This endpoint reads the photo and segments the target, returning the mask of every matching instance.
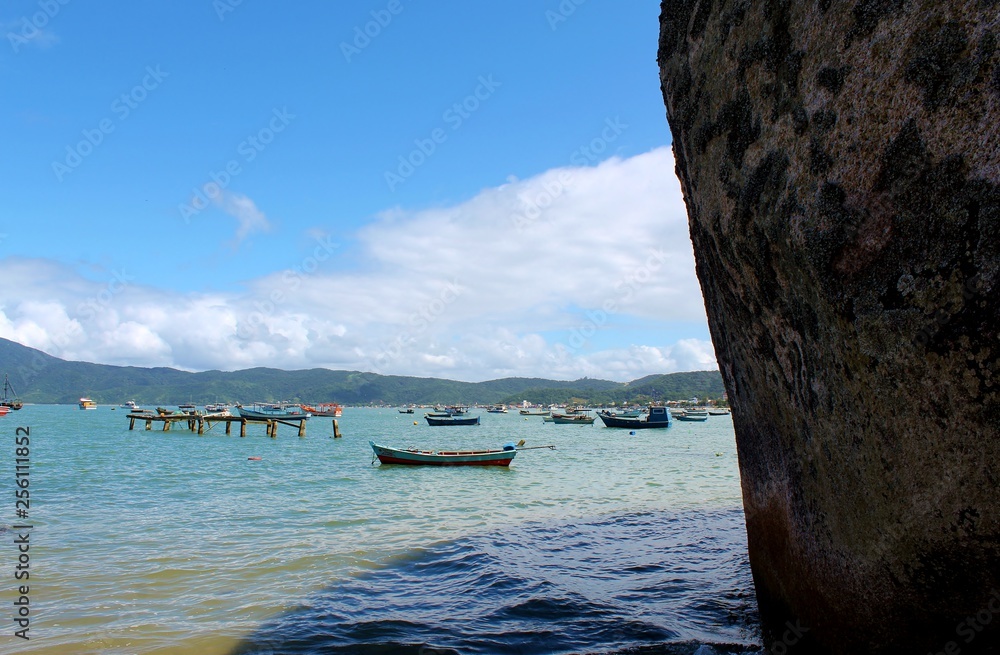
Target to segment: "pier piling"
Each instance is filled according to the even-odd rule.
[[[234,416],[208,416],[200,414],[164,414],[156,415],[144,413],[128,414],[130,431],[135,429],[136,418],[145,422],[145,430],[152,430],[152,425],[154,421],[162,422],[162,432],[170,431],[174,422],[185,422],[189,431],[204,435],[207,429],[211,430],[213,424],[220,422],[225,423],[225,435],[232,435],[232,425],[235,421],[240,424],[240,437],[246,437],[247,423],[253,423],[264,424],[267,436],[271,438],[277,438],[278,423],[297,428],[298,437],[306,437],[306,419],[294,419],[290,421],[275,419],[257,419]],[[336,420],[334,420],[334,432],[337,437],[341,436],[338,429]]]

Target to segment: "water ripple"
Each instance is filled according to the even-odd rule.
[[[233,655],[270,652],[307,655],[334,652],[376,652],[390,644],[404,652],[507,653],[560,653],[635,648],[656,644],[678,648],[711,644],[722,652],[754,651],[759,640],[747,558],[741,510],[675,514],[659,513],[604,516],[594,520],[527,524],[511,529],[445,542],[413,552],[389,566],[337,584],[313,596],[299,608],[265,624],[234,651]]]

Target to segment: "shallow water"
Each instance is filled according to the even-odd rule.
[[[311,419],[305,439],[283,425],[276,440],[265,437],[263,426],[252,426],[247,437],[225,436],[221,425],[202,437],[184,430],[129,431],[125,409],[81,411],[72,406],[30,406],[1,420],[11,470],[15,426],[31,427],[31,641],[16,639],[10,626],[0,638],[3,652],[73,653],[390,652],[534,653],[603,652],[664,643],[685,654],[706,643],[726,652],[757,649],[759,642],[743,524],[731,418],[712,416],[707,423],[678,423],[666,430],[636,431],[544,423],[540,418],[482,413],[482,426],[429,428],[418,415],[348,407],[339,423],[343,439],[333,439],[330,419]],[[369,438],[387,445],[443,448],[492,447],[525,438],[527,445],[555,444],[556,450],[520,451],[510,468],[373,466]],[[0,562],[12,562],[17,555],[11,539],[5,537]],[[7,575],[3,599],[13,598],[14,580]]]

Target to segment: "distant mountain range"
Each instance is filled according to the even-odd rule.
[[[325,369],[287,370],[256,368],[230,372],[212,371],[192,373],[170,368],[124,367],[63,360],[0,337],[0,373],[6,373],[20,400],[27,403],[76,403],[82,395],[101,403],[116,404],[129,400],[148,405],[173,405],[186,402],[263,402],[285,400],[296,402],[337,402],[345,405],[458,403],[465,404],[519,403],[524,400],[540,404],[573,402],[599,404],[691,398],[720,398],[725,390],[718,370],[646,376],[628,383],[586,378],[569,382],[534,378],[507,378],[476,383]]]

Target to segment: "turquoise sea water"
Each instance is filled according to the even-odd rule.
[[[688,654],[704,643],[725,653],[757,650],[759,639],[743,528],[738,472],[731,418],[714,416],[705,423],[675,423],[670,429],[637,431],[545,423],[540,418],[482,413],[482,426],[428,427],[421,417],[386,409],[347,408],[339,422],[343,438],[333,440],[331,419],[311,418],[304,438],[282,425],[275,440],[265,436],[263,426],[250,426],[247,437],[225,436],[221,424],[202,436],[183,429],[129,431],[125,409],[81,411],[74,406],[29,406],[0,419],[3,497],[9,498],[0,518],[0,596],[4,603],[0,652],[174,654],[379,652],[536,653],[603,652],[662,643]],[[14,638],[15,561],[14,434],[16,426],[30,426],[31,641]],[[524,438],[527,446],[554,444],[557,449],[520,451],[510,468],[373,466],[369,439],[391,446],[433,448],[495,447]]]

